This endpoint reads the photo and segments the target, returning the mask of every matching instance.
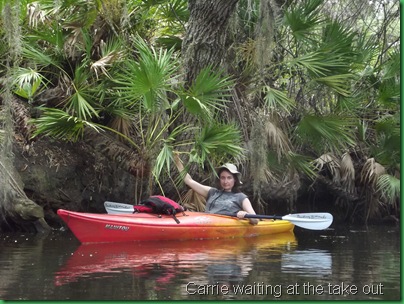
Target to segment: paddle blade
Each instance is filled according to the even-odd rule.
[[[292,222],[296,226],[307,229],[316,230],[322,230],[328,228],[332,224],[333,220],[333,216],[328,213],[303,213],[299,214],[291,214],[283,216],[282,219]]]
[[[133,205],[120,203],[115,202],[105,201],[104,204],[104,206],[108,214],[131,214],[134,212],[134,208]]]

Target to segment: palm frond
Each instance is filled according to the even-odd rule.
[[[134,104],[140,100],[142,101],[142,106],[148,111],[154,112],[163,110],[168,107],[167,92],[172,91],[171,86],[176,77],[175,73],[179,67],[178,62],[174,57],[172,49],[169,51],[160,49],[159,52],[153,48],[148,46],[139,36],[135,41],[135,45],[137,49],[139,57],[139,61],[127,60],[119,73],[114,76],[114,81],[119,85],[115,88],[119,91],[120,99],[126,100],[130,103]]]
[[[189,132],[190,128],[185,124],[181,124],[175,128],[169,133],[167,138],[163,139],[163,146],[160,151],[157,157],[152,171],[155,178],[158,180],[163,169],[165,166],[167,173],[171,172],[170,168],[171,166],[171,161],[173,154],[174,148],[179,146],[183,144],[190,145],[190,142],[182,143],[178,142],[177,139],[180,135],[187,131]]]
[[[131,136],[132,126],[132,119],[125,113],[122,114],[124,115],[117,115],[113,116],[108,124],[108,127],[118,132],[118,137],[119,139],[123,139]],[[120,136],[122,133],[125,137]]]
[[[122,50],[122,43],[117,39],[112,39],[106,42],[106,43],[102,41],[100,47],[101,58],[94,62],[90,65],[90,69],[94,71],[98,80],[99,74],[103,74],[109,78],[111,78],[108,72],[108,68],[112,66],[113,64],[121,61],[124,57],[124,53]]]
[[[298,40],[307,42],[311,43],[315,40],[311,37],[316,33],[316,31],[320,29],[323,22],[323,18],[316,12],[324,0],[306,0],[297,5],[290,5],[284,15],[284,24],[289,27],[292,32],[293,36]]]
[[[400,164],[401,156],[401,138],[400,117],[398,112],[394,115],[384,115],[375,121],[374,128],[377,136],[371,141],[370,151],[375,158],[389,169],[395,169],[399,168]]]
[[[93,103],[94,93],[90,86],[89,81],[91,78],[87,70],[83,69],[83,67],[78,67],[75,71],[75,77],[72,84],[74,92],[68,99],[67,104],[67,110],[73,115],[78,117],[78,119],[87,120],[93,117],[98,117],[99,115],[97,110],[93,107]]]
[[[159,15],[164,22],[166,22],[168,26],[176,28],[175,24],[182,24],[187,22],[189,18],[188,1],[184,0],[172,0],[167,3],[163,3],[158,10]]]
[[[388,204],[393,205],[400,199],[401,184],[399,179],[391,175],[387,174],[383,174],[378,177],[376,187],[377,185],[377,190],[381,195],[382,198],[386,200]]]
[[[296,129],[296,132],[300,139],[307,143],[311,143],[314,148],[319,152],[331,151],[338,155],[340,151],[346,151],[348,148],[356,145],[354,133],[353,123],[349,117],[340,117],[332,115],[325,116],[305,115],[299,123]]]
[[[170,172],[170,162],[172,158],[173,153],[172,148],[169,144],[164,144],[159,153],[156,159],[154,167],[152,171],[154,177],[158,180],[163,169],[165,165],[166,167],[167,172]]]
[[[22,97],[31,101],[35,93],[37,92],[41,85],[45,85],[45,79],[42,74],[37,71],[27,68],[20,67],[16,72],[13,80],[15,88],[14,93]]]
[[[388,79],[395,79],[400,76],[400,71],[401,53],[399,48],[399,44],[398,44],[392,48],[390,52],[389,51],[387,55],[384,64],[382,65],[383,71],[383,79],[387,80]]]
[[[211,120],[216,111],[222,111],[226,105],[227,100],[226,98],[230,96],[230,89],[233,85],[233,81],[228,77],[222,77],[219,72],[214,71],[212,67],[208,66],[200,72],[193,83],[185,92],[181,97],[186,108],[189,112],[205,120]]]
[[[291,168],[294,168],[296,171],[301,172],[311,179],[314,180],[317,175],[317,173],[312,161],[307,156],[296,153],[292,151],[289,151],[286,156],[287,161]]]
[[[340,182],[340,162],[336,156],[334,154],[330,153],[325,153],[318,158],[312,161],[313,166],[317,169],[315,170],[321,171],[326,168],[329,172],[332,177],[333,181],[338,182]]]
[[[313,78],[313,81],[324,85],[332,89],[337,93],[343,96],[349,96],[350,94],[350,82],[353,78],[353,74],[342,74],[338,75],[332,75],[330,76]]]
[[[337,56],[329,52],[324,52],[320,50],[315,51],[303,54],[289,61],[289,65],[294,66],[296,65],[305,68],[313,78],[324,77],[333,75],[333,71],[337,68],[343,69],[347,67],[347,63],[344,59]]]
[[[380,84],[378,90],[377,95],[377,99],[381,105],[385,107],[390,109],[394,109],[398,110],[400,108],[401,102],[401,94],[400,79],[398,75],[397,78],[395,78],[383,79]]]
[[[262,90],[265,95],[264,96],[264,101],[266,106],[270,112],[275,111],[289,115],[293,109],[295,109],[296,105],[294,101],[295,100],[290,99],[285,92],[272,88],[268,86],[263,86]]]
[[[353,162],[351,157],[349,153],[344,153],[340,162],[340,166],[341,184],[348,193],[354,193],[355,189],[355,170]]]
[[[381,116],[375,121],[375,125],[374,127],[377,132],[378,135],[384,134],[389,135],[400,135],[400,122],[398,117],[393,115],[387,114],[382,116]]]
[[[263,128],[261,131],[266,138],[265,142],[266,140],[267,147],[273,149],[277,154],[279,159],[284,155],[286,155],[291,149],[291,144],[287,135],[284,131],[272,122],[270,120],[266,120],[263,124]]]
[[[195,162],[203,166],[207,161],[214,172],[214,167],[209,156],[214,155],[218,158],[227,158],[225,159],[234,158],[240,158],[244,154],[244,150],[242,146],[241,135],[239,130],[235,125],[229,124],[212,124],[202,128],[199,135],[195,139],[195,144],[190,154],[190,161]]]
[[[376,162],[374,158],[369,158],[365,163],[362,168],[360,178],[361,183],[365,185],[369,185],[373,187],[375,187],[380,176],[384,174],[386,170],[385,169],[382,165],[377,162]]]
[[[36,126],[36,129],[33,134],[33,138],[39,135],[45,135],[64,140],[72,141],[76,141],[82,137],[84,130],[84,128],[88,126],[91,127],[99,132],[101,128],[95,124],[78,118],[70,115],[64,111],[59,109],[47,108],[42,108],[43,111],[42,116],[36,119],[32,119],[30,122]]]
[[[22,55],[26,58],[31,60],[35,62],[38,66],[42,67],[51,66],[56,67],[60,70],[62,70],[60,63],[60,61],[56,60],[61,58],[55,58],[54,56],[46,54],[30,45],[24,45],[22,52]]]
[[[194,191],[194,190],[191,189],[187,191],[187,192],[182,198],[182,205],[188,209],[186,210],[200,212],[204,212],[205,210],[206,199]]]

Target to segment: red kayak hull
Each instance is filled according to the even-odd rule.
[[[185,215],[181,214],[176,215],[180,223],[176,223],[172,216],[143,213],[131,214],[101,214],[76,212],[59,209],[58,214],[81,243],[127,242],[132,241],[147,241],[209,239],[244,237],[254,237],[262,235],[269,235],[293,231],[294,225],[288,221],[280,220],[265,220],[261,221],[256,225],[251,225],[248,220],[241,220],[234,217],[196,212],[186,212]]]

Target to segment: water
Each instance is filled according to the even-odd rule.
[[[45,237],[37,237],[33,235],[9,234],[0,235],[0,299],[5,300],[220,300],[224,299],[249,300],[399,300],[401,295],[400,282],[400,228],[379,227],[355,228],[340,227],[321,231],[312,231],[296,228],[294,233],[262,238],[181,242],[81,245],[70,232],[54,232]]]

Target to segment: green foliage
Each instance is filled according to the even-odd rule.
[[[386,200],[390,205],[395,205],[398,200],[399,202],[400,198],[401,188],[400,179],[388,174],[383,174],[378,177],[377,184],[377,190],[380,194],[382,198]]]
[[[205,126],[200,131],[199,135],[196,136],[194,148],[190,151],[190,161],[195,162],[203,166],[206,161],[209,164],[210,168],[214,170],[214,165],[212,161],[213,155],[217,159],[226,159],[237,158],[243,155],[244,151],[242,147],[240,131],[234,124],[222,124],[217,123]]]
[[[356,142],[353,128],[354,124],[345,118],[342,118],[334,115],[324,116],[316,116],[307,114],[302,119],[297,126],[296,131],[299,139],[306,143],[310,143],[317,153],[322,154],[328,151],[332,151],[337,154],[341,154],[348,149],[356,145]]]
[[[122,0],[96,1],[78,0],[58,1],[50,0],[30,1],[20,2],[20,23],[22,36],[22,55],[12,76],[13,93],[35,105],[47,104],[50,108],[41,107],[42,115],[33,121],[36,127],[35,137],[41,134],[68,140],[81,140],[86,128],[110,130],[139,153],[152,169],[151,173],[157,181],[170,168],[172,151],[186,146],[192,162],[213,168],[216,162],[249,156],[253,168],[260,169],[257,185],[264,188],[269,181],[280,180],[287,174],[296,172],[314,178],[313,163],[330,152],[338,159],[348,151],[371,160],[363,169],[363,181],[372,178],[376,169],[385,170],[393,177],[400,168],[401,155],[400,118],[400,71],[399,4],[391,1],[383,4],[383,11],[376,11],[374,5],[364,1],[335,1],[315,0],[289,1],[269,1],[265,7],[259,0],[240,0],[226,39],[228,49],[223,61],[224,72],[210,66],[202,70],[191,85],[186,87],[181,82],[181,40],[187,35],[185,26],[190,16],[186,0]],[[397,181],[388,177],[379,177],[378,188],[384,199],[397,198]],[[7,66],[12,50],[4,38],[6,20],[2,14],[0,35],[0,65]],[[273,15],[273,32],[257,37],[258,27],[268,14]],[[238,125],[231,121],[237,121],[243,128],[244,139],[253,141],[253,151],[243,151],[244,144]],[[265,63],[257,64],[260,49],[265,50]],[[51,99],[35,99],[42,92],[51,93]],[[187,120],[188,114],[198,119],[191,126]],[[373,179],[365,187],[376,187]],[[6,2],[0,0],[0,9]]]
[[[214,118],[214,114],[223,110],[226,106],[227,99],[230,95],[229,91],[233,84],[229,77],[223,77],[212,69],[212,67],[205,67],[198,75],[190,87],[181,95],[184,105],[188,111],[203,120],[210,121]]]
[[[38,72],[31,69],[21,67],[18,68],[13,77],[14,85],[15,86],[14,93],[21,97],[27,99],[30,103],[35,94],[39,90],[40,86],[45,84],[44,81],[44,77]]]
[[[294,110],[296,106],[294,100],[293,100],[286,95],[288,94],[284,92],[270,87],[269,86],[265,86],[261,89],[265,95],[264,96],[264,100],[265,104],[269,111],[279,111],[288,115],[290,115],[292,110]]]
[[[293,35],[296,39],[310,44],[315,41],[316,31],[322,27],[323,23],[323,18],[318,12],[318,10],[323,1],[324,0],[306,0],[297,5],[291,5],[284,15],[284,23],[290,28]]]
[[[171,91],[171,86],[176,77],[175,73],[178,67],[178,63],[173,56],[173,50],[169,51],[163,50],[156,51],[153,47],[148,47],[144,40],[137,36],[134,42],[138,55],[138,60],[128,60],[120,67],[120,72],[114,75],[114,81],[118,84],[115,88],[119,93],[119,101],[122,100],[130,106],[135,105],[138,101],[142,101],[142,107],[148,111],[153,112],[164,110],[168,107],[167,93]]]
[[[153,169],[153,174],[157,180],[158,180],[161,175],[165,166],[167,172],[171,172],[171,166],[170,168],[171,160],[173,157],[173,151],[181,146],[181,144],[177,139],[185,132],[190,131],[190,127],[184,124],[182,124],[171,131],[166,139],[164,139],[164,142],[156,159],[155,165]],[[190,145],[189,141],[182,144],[185,145]]]
[[[42,116],[36,119],[32,119],[32,123],[36,124],[36,129],[33,135],[33,137],[40,135],[45,135],[64,140],[72,141],[76,141],[83,137],[84,127],[89,127],[93,128],[98,131],[102,129],[96,125],[90,122],[68,114],[62,110],[50,108],[44,108],[43,110],[44,112]]]

